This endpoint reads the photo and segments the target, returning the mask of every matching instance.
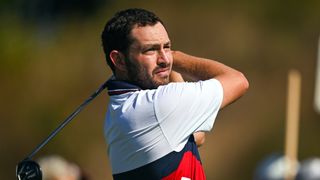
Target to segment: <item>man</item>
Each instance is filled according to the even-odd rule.
[[[216,117],[219,110],[237,99],[244,94],[248,87],[248,83],[242,73],[216,61],[196,57],[177,51],[171,50],[171,42],[162,21],[154,13],[141,9],[129,9],[119,12],[107,23],[102,34],[103,46],[107,61],[114,75],[108,82],[108,91],[110,98],[104,129],[106,141],[108,146],[108,153],[112,168],[113,179],[206,179],[201,163],[196,143],[193,134],[197,137],[199,133],[211,130]],[[192,82],[179,82],[171,83],[170,80],[181,81],[181,77],[187,78]],[[202,141],[201,136],[196,141]]]

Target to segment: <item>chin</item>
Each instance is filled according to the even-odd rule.
[[[169,83],[170,81],[169,82],[169,77],[165,78],[163,78],[159,81],[156,81],[155,85],[156,83],[158,86],[163,85],[165,85]]]

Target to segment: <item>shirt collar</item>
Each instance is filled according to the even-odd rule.
[[[123,94],[128,92],[132,92],[141,90],[142,89],[138,86],[125,81],[118,80],[117,81],[113,75],[107,82],[108,93],[109,95],[110,96]]]

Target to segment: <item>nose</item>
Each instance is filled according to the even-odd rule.
[[[165,68],[169,63],[170,65],[170,57],[169,53],[171,52],[164,50],[166,49],[162,49],[160,50],[159,50],[158,54],[158,58],[157,62],[160,66],[164,66]]]

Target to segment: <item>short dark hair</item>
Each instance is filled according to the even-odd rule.
[[[110,52],[113,50],[117,50],[127,55],[130,46],[132,42],[132,38],[130,36],[131,31],[136,25],[139,27],[150,25],[152,26],[159,22],[163,24],[159,17],[158,17],[153,13],[144,9],[132,8],[117,12],[107,23],[101,35],[103,48],[106,58],[107,63],[114,73],[115,68],[109,56]]]

